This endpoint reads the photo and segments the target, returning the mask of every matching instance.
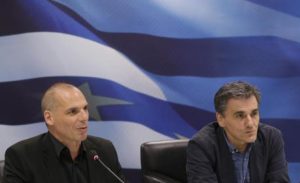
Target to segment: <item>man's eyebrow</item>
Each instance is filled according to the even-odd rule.
[[[65,110],[68,111],[69,111],[81,109],[82,108],[81,107],[71,107]],[[83,109],[88,109],[89,105],[88,107],[88,104],[87,104],[82,107]]]
[[[245,113],[245,111],[235,111],[234,114],[238,114]],[[254,109],[250,112],[258,112],[259,110],[257,107],[256,109]]]
[[[234,114],[244,114],[246,112],[244,111],[238,111],[234,112]]]
[[[66,111],[67,112],[69,112],[74,110],[78,110],[78,107],[69,107],[71,108],[67,108]]]

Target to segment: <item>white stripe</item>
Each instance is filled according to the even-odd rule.
[[[191,0],[187,1],[183,0],[163,0],[143,1],[129,0],[125,1],[121,0],[107,1],[90,0],[85,2],[68,0],[52,0],[64,5],[73,10],[81,16],[94,27],[100,31],[111,32],[125,32],[147,34],[166,37],[187,38],[233,37],[242,36],[262,36],[271,35],[300,42],[300,36],[299,32],[300,26],[300,21],[299,17],[292,16],[257,4],[250,1],[230,0],[225,1],[213,0]]]
[[[218,37],[228,37],[251,36],[263,36],[270,35],[300,42],[300,35],[298,34],[300,27],[300,21],[299,17],[295,17],[267,7],[259,5],[250,1],[230,0],[226,1],[212,0],[205,0],[199,1],[195,0],[187,2],[183,0],[156,0],[156,2],[161,8],[165,8],[166,11],[175,17],[180,17],[180,20],[186,23],[196,30],[196,34],[191,34],[196,37],[197,33],[201,35],[197,38]],[[187,26],[186,30],[190,30]]]
[[[164,95],[158,86],[127,58],[115,50],[106,46],[100,44],[83,38],[60,33],[40,32],[36,33],[31,33],[2,37],[0,39],[0,58],[1,62],[0,73],[0,82],[4,82],[11,81],[43,77],[60,76],[74,76],[93,77],[111,80],[131,89],[160,99],[165,99]]]

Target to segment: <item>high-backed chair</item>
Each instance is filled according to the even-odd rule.
[[[188,142],[188,139],[184,139],[182,140],[169,140],[149,142],[143,143],[141,146],[141,159],[142,177],[144,183],[187,183],[186,174],[186,150]]]
[[[4,160],[0,160],[0,183],[2,183],[3,174],[4,164]]]

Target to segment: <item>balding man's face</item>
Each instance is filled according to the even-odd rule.
[[[73,142],[79,143],[87,138],[88,124],[88,120],[89,116],[88,111],[88,105],[86,100],[82,93],[78,90],[74,88],[72,89],[63,89],[58,92],[54,95],[56,103],[55,108],[50,110],[49,115],[45,114],[46,123],[48,124],[49,131],[60,141],[65,145],[69,143],[75,143]]]

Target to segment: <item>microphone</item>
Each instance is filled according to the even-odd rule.
[[[105,166],[105,170],[106,169],[117,179],[118,179],[119,182],[124,183],[124,181],[113,172],[100,158],[98,155],[98,154],[95,150],[91,150],[90,153],[90,154],[94,161],[98,161],[104,168]]]

